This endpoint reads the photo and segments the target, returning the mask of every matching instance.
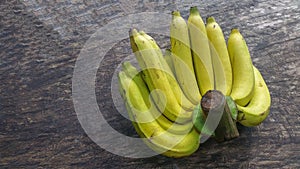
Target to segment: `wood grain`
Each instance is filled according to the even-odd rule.
[[[276,1],[258,0],[243,1],[233,0],[223,1],[219,0],[208,2],[204,1],[180,3],[179,1],[127,1],[123,0],[107,1],[77,0],[63,1],[36,1],[32,0],[24,1],[0,1],[0,134],[0,168],[155,168],[300,168],[300,99],[299,88],[300,66],[300,9],[298,0],[280,0]],[[211,140],[201,145],[199,150],[191,156],[180,159],[172,159],[160,156],[142,159],[136,159],[126,158],[112,154],[104,150],[96,144],[86,135],[77,118],[72,101],[72,76],[76,60],[82,47],[92,33],[114,19],[134,12],[158,11],[169,14],[175,8],[182,10],[182,15],[186,18],[188,14],[188,8],[192,5],[198,5],[203,18],[213,15],[222,27],[226,38],[232,28],[238,27],[247,41],[254,64],[262,73],[268,85],[272,98],[272,105],[270,115],[261,125],[251,128],[239,126],[240,137],[236,139],[220,144]],[[119,114],[113,104],[110,92],[110,83],[113,73],[122,59],[131,54],[128,38],[116,44],[106,56],[97,74],[96,87],[97,100],[103,114],[109,123],[120,132],[133,137],[137,137],[130,122]],[[153,35],[163,48],[168,46],[167,37]]]

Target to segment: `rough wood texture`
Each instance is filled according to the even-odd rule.
[[[161,1],[130,1],[120,0],[108,1],[86,0],[82,1],[72,0],[65,2],[60,0],[50,1],[37,1],[33,0],[21,1],[0,1],[0,124],[0,168],[139,168],[294,168],[300,168],[300,96],[299,92],[300,62],[300,9],[298,0],[280,0],[276,1],[258,0],[241,0],[188,2],[182,3],[178,1],[167,2]],[[130,13],[150,11],[160,11],[168,14],[176,7],[182,11],[182,15],[186,18],[188,14],[188,8],[192,5],[199,6],[203,19],[212,14],[221,25],[227,38],[231,28],[238,27],[247,41],[254,64],[262,73],[269,87],[272,98],[272,105],[270,114],[264,123],[257,127],[249,128],[239,126],[240,138],[219,144],[212,140],[201,145],[199,150],[190,157],[179,159],[172,159],[161,156],[142,159],[133,159],[117,156],[102,149],[87,136],[79,123],[72,103],[71,92],[72,85],[71,81],[75,62],[84,43],[93,32],[110,21]],[[119,115],[113,106],[110,96],[110,79],[119,62],[127,55],[131,53],[128,38],[118,44],[107,55],[101,68],[97,75],[96,95],[103,94],[106,98],[97,100],[108,122],[117,130],[122,133],[134,136],[134,131],[130,122]],[[163,46],[168,45],[161,42],[164,38],[157,36],[158,42]]]

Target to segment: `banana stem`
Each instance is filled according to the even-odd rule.
[[[214,137],[217,142],[222,142],[226,140],[230,140],[239,136],[239,133],[237,128],[236,123],[232,118],[231,114],[230,109],[226,101],[224,101],[225,97],[220,91],[216,90],[209,90],[202,98],[201,102],[201,106],[204,113],[207,118],[209,112],[214,112],[216,111],[210,111],[214,109],[214,110],[218,109],[222,106],[225,108],[219,110],[224,112],[221,112],[221,117],[218,125],[215,130],[215,137]],[[226,105],[222,105],[223,104],[224,104]]]

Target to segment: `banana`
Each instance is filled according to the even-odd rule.
[[[162,65],[162,71],[165,71],[162,73],[165,73],[168,80],[170,84],[173,88],[172,90],[177,100],[182,107],[186,110],[191,111],[194,109],[195,105],[193,104],[186,98],[177,82],[177,81],[171,69],[168,64],[163,57],[162,53],[159,47],[153,38],[147,34],[143,31],[140,31],[139,33],[148,40],[149,40],[149,42],[156,51]]]
[[[215,89],[214,88],[214,77],[211,57],[208,38],[207,39],[207,34],[204,23],[201,17],[197,8],[198,7],[191,7],[190,10],[190,14],[188,20],[188,26],[191,45],[193,60],[198,84],[201,95],[203,95],[209,90]]]
[[[215,89],[220,91],[225,95],[229,96],[231,92],[232,82],[232,70],[229,56],[225,39],[221,28],[217,22],[215,21],[214,17],[209,17],[207,18],[206,29],[208,38],[209,38],[212,61],[213,65],[214,75],[215,85]]]
[[[174,78],[176,78],[174,74],[175,74],[175,70],[172,57],[173,57],[170,49],[166,49],[165,52],[164,59],[168,65],[170,69],[174,76]]]
[[[197,85],[197,81],[194,72],[193,62],[190,47],[190,43],[188,29],[187,25],[185,21],[181,16],[179,11],[173,11],[172,14],[172,21],[170,27],[170,35],[171,47],[171,51],[174,56],[173,58],[172,56],[177,79],[180,86],[187,97],[193,104],[197,104],[200,102],[201,96]]]
[[[133,79],[133,80],[137,85],[145,103],[149,110],[149,114],[150,112],[155,120],[156,119],[163,129],[167,130],[172,133],[177,134],[185,134],[189,132],[193,127],[193,125],[191,122],[184,124],[173,123],[162,114],[161,113],[155,106],[155,105],[152,100],[148,89],[146,85],[141,76],[140,72],[133,66],[132,66],[130,62],[123,62],[122,65],[123,70],[129,78]],[[151,105],[154,105],[152,109]],[[154,119],[149,119],[152,120]]]
[[[137,122],[144,119],[153,119],[152,115],[148,112],[148,108],[138,87],[137,84],[122,71],[120,71],[118,78],[121,92],[127,108],[128,113],[129,113],[131,118],[135,119],[134,127],[136,128],[138,134],[142,137],[144,142],[151,148],[155,151],[164,155],[171,157],[177,157],[177,158],[190,155],[197,150],[200,144],[199,141],[199,134],[194,129],[187,134],[181,135],[173,134],[165,130],[160,126],[156,120],[149,122],[141,123]]]
[[[268,116],[270,109],[271,103],[271,99],[269,91],[267,86],[261,74],[257,68],[253,66],[255,78],[255,81],[254,94],[251,100],[248,105],[244,107],[237,105],[237,107],[239,111],[238,118],[238,122],[245,126],[254,126],[258,125]]]
[[[228,50],[231,62],[233,74],[233,79],[232,90],[230,95],[237,104],[241,106],[244,106],[249,102],[253,95],[254,84],[255,82],[252,62],[248,48],[246,43],[243,37],[240,33],[238,29],[232,29],[232,30],[229,36],[228,43]]]
[[[161,63],[157,52],[162,52],[152,48],[152,44],[145,37],[138,33],[136,29],[132,29],[130,37],[132,47],[138,62],[143,71],[145,75],[149,77],[150,81],[149,81],[152,86],[160,92],[155,92],[157,97],[154,101],[158,107],[161,112],[166,113],[165,116],[172,121],[176,121],[180,123],[185,123],[191,120],[192,116],[192,112],[184,110],[180,105],[177,100],[174,94],[162,67],[163,67],[162,63]],[[166,109],[168,111],[163,111]]]

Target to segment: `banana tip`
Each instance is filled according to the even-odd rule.
[[[124,61],[122,64],[122,68],[125,69],[127,68],[125,67],[128,67],[131,63],[128,61]]]
[[[173,12],[172,10],[172,16],[181,16],[179,11],[178,10],[174,10]]]
[[[232,30],[231,28],[231,33],[239,33],[239,29],[237,28],[233,28]]]
[[[138,32],[136,28],[131,28],[129,31],[129,35],[132,36],[136,35],[137,33],[138,35]]]
[[[191,8],[190,6],[190,11],[191,15],[193,13],[199,13],[197,6],[193,6]]]
[[[212,16],[210,16],[206,18],[206,22],[209,23],[215,22],[215,18]]]

